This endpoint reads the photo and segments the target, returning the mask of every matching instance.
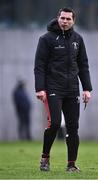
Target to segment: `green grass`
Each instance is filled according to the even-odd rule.
[[[82,142],[80,143],[79,152],[77,163],[77,165],[81,168],[81,172],[79,173],[69,173],[65,171],[66,163],[67,160],[66,155],[66,147],[63,141],[55,141],[52,148],[50,161],[51,163],[51,168],[50,172],[42,172],[39,170],[39,166],[40,156],[42,148],[42,142],[35,142],[31,141],[33,142],[0,142],[0,179],[97,179],[98,177],[98,142]]]

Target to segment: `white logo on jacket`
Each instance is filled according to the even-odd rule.
[[[73,42],[72,45],[73,45],[75,50],[77,50],[79,45],[77,42]]]
[[[54,49],[64,49],[65,47],[66,46],[59,45],[57,46],[55,46]]]
[[[50,96],[55,96],[57,94],[53,93],[51,94],[48,95]]]

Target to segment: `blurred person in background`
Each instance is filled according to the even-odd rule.
[[[17,83],[15,88],[14,89],[13,94],[13,98],[14,104],[16,111],[18,119],[18,128],[19,138],[22,140],[31,140],[30,129],[30,117],[31,103],[28,95],[26,91],[26,87],[25,89],[26,84],[23,80],[19,80]]]
[[[41,157],[40,166],[40,170],[47,171],[50,169],[50,152],[51,148],[61,124],[61,111],[63,111],[66,127],[66,139],[68,158],[67,166],[66,171],[70,172],[74,172],[74,171],[78,172],[81,170],[76,166],[77,154],[78,156],[79,139],[78,130],[79,126],[80,104],[79,78],[83,88],[83,101],[85,104],[88,103],[91,97],[92,86],[91,83],[89,70],[88,59],[83,39],[78,33],[74,31],[73,27],[76,19],[75,13],[72,9],[68,8],[62,8],[58,13],[57,18],[52,20],[48,25],[48,32],[47,32],[39,38],[38,44],[35,57],[35,66],[34,70],[35,74],[35,84],[36,94],[37,98],[41,100],[44,104],[48,114],[48,123],[47,127],[44,132],[43,148]]]

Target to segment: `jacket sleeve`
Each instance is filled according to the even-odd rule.
[[[46,69],[49,57],[49,49],[48,44],[45,38],[44,37],[40,37],[39,40],[35,56],[35,63],[34,67],[35,81],[35,88],[36,92],[43,90],[45,90],[46,87],[45,86],[46,73]]]
[[[88,62],[88,58],[87,55],[86,50],[83,39],[81,37],[79,51],[78,57],[78,61],[79,73],[79,77],[82,85],[83,91],[89,90],[87,91],[92,91],[92,87],[90,75]]]

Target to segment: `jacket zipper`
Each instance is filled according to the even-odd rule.
[[[67,80],[67,88],[69,88],[69,72],[70,66],[69,68],[70,64],[70,56],[69,55],[70,53],[69,48],[70,50],[69,42],[66,37],[67,45],[67,53],[68,57],[67,68],[67,75],[68,79]],[[65,42],[65,37],[64,30],[62,30],[64,40]]]

